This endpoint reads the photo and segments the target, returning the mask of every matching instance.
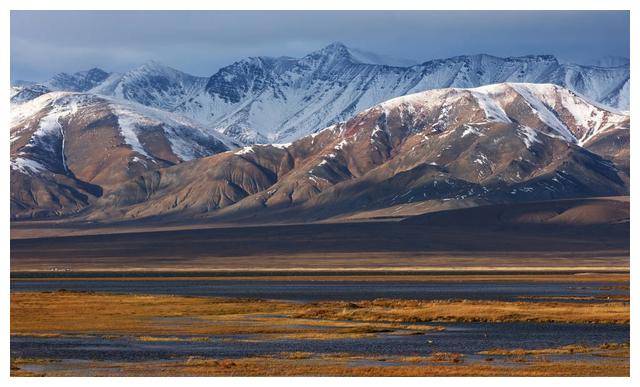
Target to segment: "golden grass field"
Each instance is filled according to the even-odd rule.
[[[468,364],[416,363],[405,365],[388,365],[384,364],[390,359],[378,360],[378,365],[353,365],[348,363],[359,359],[346,357],[340,358],[323,357],[311,359],[300,359],[293,355],[293,358],[258,357],[235,359],[217,359],[195,358],[177,362],[139,362],[119,363],[93,362],[89,364],[92,376],[312,376],[532,376],[629,376],[629,362],[607,361],[599,363],[589,362],[552,362],[541,360],[521,360],[518,366],[494,365],[488,362]],[[22,371],[19,368],[25,364],[33,364],[34,360],[26,359],[12,362],[11,376],[78,376],[78,372],[61,370],[43,373]],[[373,359],[369,363],[377,361]]]
[[[382,333],[397,335],[419,335],[431,330],[443,330],[439,322],[513,322],[517,321],[607,324],[629,324],[629,303],[616,301],[591,303],[565,302],[438,301],[390,300],[298,303],[294,302],[157,295],[128,295],[60,291],[11,293],[11,336],[61,337],[67,335],[96,335],[104,338],[127,336],[143,342],[186,341],[208,341],[208,335],[251,335],[249,342],[269,339],[274,337],[310,340],[323,340],[367,337]],[[215,359],[194,357],[172,361],[116,362],[95,361],[84,363],[77,370],[52,367],[54,360],[13,358],[11,372],[13,376],[45,375],[54,376],[87,375],[87,368],[90,375],[197,376],[234,375],[252,376],[265,375],[420,376],[558,376],[581,375],[598,376],[613,375],[624,376],[629,374],[629,348],[627,343],[610,343],[602,346],[588,347],[577,345],[546,349],[524,350],[517,348],[498,348],[478,355],[484,355],[484,361],[470,361],[459,353],[433,353],[429,356],[393,357],[295,352],[236,359]],[[593,354],[594,361],[550,361],[546,356],[572,353]]]
[[[381,323],[450,322],[544,322],[629,324],[629,302],[581,303],[479,301],[463,300],[441,301],[383,300],[348,302],[339,301],[317,302],[303,304],[294,302],[155,295],[128,295],[63,292],[29,293],[11,293],[11,334],[52,333],[81,333],[90,332],[104,334],[123,332],[143,335],[153,333],[166,335],[191,334],[258,333],[300,333],[285,326],[301,322],[310,325],[332,326],[337,332],[359,333],[358,329],[372,329]],[[198,318],[190,323],[174,324],[168,318],[186,316]],[[155,319],[162,316],[166,321]],[[390,328],[383,324],[383,329]]]

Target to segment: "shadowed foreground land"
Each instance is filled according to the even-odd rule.
[[[76,220],[14,222],[11,226],[11,271],[64,269],[74,271],[85,270],[117,271],[184,270],[200,271],[217,270],[263,270],[418,269],[491,269],[526,268],[555,269],[560,268],[627,269],[629,265],[629,197],[561,200],[488,206],[443,211],[385,221],[375,220],[350,222],[249,226],[227,226],[198,223],[185,224],[146,220],[139,220],[116,224],[80,223]]]
[[[353,269],[488,268],[570,268],[574,267],[607,268],[629,268],[629,224],[594,227],[554,227],[478,229],[440,228],[427,225],[398,222],[363,222],[356,223],[319,224],[179,230],[57,237],[49,237],[11,240],[11,271],[60,269],[79,270],[187,270],[204,271],[208,270]]]
[[[379,335],[402,336],[424,335],[433,332],[456,335],[440,325],[449,322],[548,322],[628,325],[629,321],[629,303],[616,301],[595,303],[515,302],[453,300],[445,301],[382,300],[349,302],[322,302],[306,303],[224,298],[108,294],[59,291],[34,293],[11,293],[11,333],[13,338],[28,337],[48,339],[90,337],[112,340],[125,337],[138,342],[158,343],[173,342],[194,343],[211,341],[211,335],[232,341],[246,341],[249,345],[273,338],[303,340],[341,340],[373,338]],[[530,350],[515,348],[499,348],[467,358],[465,354],[434,352],[426,356],[385,356],[378,354],[283,352],[275,354],[225,359],[193,356],[165,361],[146,361],[138,362],[93,360],[74,363],[43,358],[33,359],[12,357],[12,375],[211,375],[358,375],[362,376],[511,375],[547,376],[554,375],[629,375],[628,343],[603,343],[595,346],[576,345]],[[581,354],[581,359],[551,359],[546,356]]]

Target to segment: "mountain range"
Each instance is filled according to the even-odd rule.
[[[51,92],[12,106],[11,139],[11,212],[14,219],[71,215],[78,220],[107,221],[139,219],[192,220],[201,218],[221,222],[303,222],[342,218],[393,216],[480,205],[581,197],[627,195],[629,191],[629,115],[559,85],[509,82],[473,88],[442,88],[401,96],[365,108],[346,119],[285,144],[255,144],[238,148],[238,142],[183,115],[118,98],[87,92]],[[142,88],[156,97],[155,89]],[[227,91],[228,99],[237,94]]]
[[[487,55],[469,55],[429,61],[419,64],[392,59],[350,48],[340,43],[334,43],[301,58],[279,57],[254,57],[245,59],[224,67],[209,77],[193,76],[156,62],[150,62],[122,74],[106,72],[97,68],[73,74],[62,73],[41,84],[23,84],[12,89],[11,102],[21,103],[51,91],[85,92],[132,102],[182,115],[208,128],[245,145],[260,143],[287,143],[349,118],[367,108],[392,98],[432,89],[457,87],[468,88],[504,82],[523,83],[552,83],[576,92],[593,101],[621,110],[629,110],[629,63],[614,62],[612,67],[588,66],[561,63],[551,55],[536,55],[503,58]]]

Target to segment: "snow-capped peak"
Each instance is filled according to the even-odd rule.
[[[537,117],[539,124],[533,128],[527,128],[528,132],[535,131],[581,146],[600,133],[611,130],[628,129],[629,115],[624,112],[598,104],[579,94],[562,87],[552,84],[516,83],[502,83],[472,88],[449,88],[432,90],[398,97],[384,102],[364,112],[378,109],[389,115],[391,111],[400,109],[412,112],[419,111],[428,111],[440,118],[436,126],[448,126],[449,112],[450,106],[461,105],[470,96],[476,105],[484,114],[486,122],[496,122],[515,125],[522,131],[520,114],[525,114],[521,107],[515,110],[509,107],[517,100],[529,109],[528,118]]]
[[[341,42],[335,42],[331,43],[317,51],[314,52],[308,55],[320,54],[329,55],[337,53],[340,54],[348,54],[349,49],[346,45]]]
[[[360,64],[381,65],[399,67],[409,67],[417,64],[419,62],[411,60],[378,54],[355,48],[349,47],[343,43],[339,42],[334,42],[306,56],[313,58],[322,57],[337,60],[345,60],[355,64]]]
[[[127,73],[128,74],[152,74],[157,75],[159,74],[175,76],[190,76],[185,73],[173,68],[158,61],[154,60],[149,60]]]
[[[342,43],[338,42],[334,42],[322,48],[307,55],[301,59],[304,62],[318,62],[332,65],[338,63],[358,63],[352,56],[348,48]]]

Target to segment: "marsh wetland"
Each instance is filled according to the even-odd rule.
[[[392,376],[467,375],[629,375],[629,275],[624,273],[568,274],[379,275],[375,274],[345,275],[326,274],[285,275],[187,273],[131,275],[96,273],[53,274],[13,273],[11,284],[11,375],[147,375],[387,375]]]

